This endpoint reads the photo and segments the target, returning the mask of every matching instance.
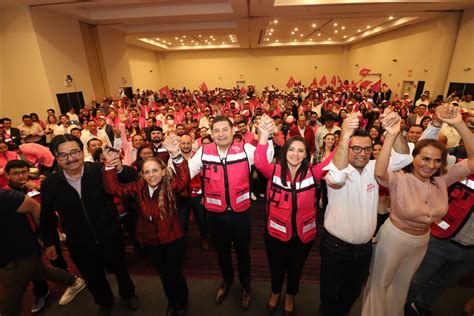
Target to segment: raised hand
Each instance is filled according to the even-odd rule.
[[[447,104],[439,105],[436,109],[436,114],[438,119],[450,125],[454,125],[459,124],[463,122],[461,112],[460,114],[459,107]]]
[[[393,135],[397,135],[400,131],[400,123],[401,119],[397,112],[395,112],[388,108],[386,108],[384,112],[381,116],[381,120],[382,126],[389,134]]]
[[[111,147],[107,146],[106,146],[103,152],[106,162],[106,166],[113,167],[115,167],[118,172],[121,172],[123,168],[121,159],[119,151]]]
[[[351,135],[359,128],[359,113],[357,112],[352,112],[349,116],[348,115],[344,121],[343,120],[342,128],[341,128],[343,133]]]
[[[172,133],[165,138],[163,145],[170,154],[173,157],[178,155],[180,151],[179,146],[179,138],[176,134]]]

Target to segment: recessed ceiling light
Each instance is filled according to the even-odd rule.
[[[345,28],[345,26],[341,26],[341,29],[344,30]]]
[[[390,15],[389,20],[393,20],[394,18],[395,17],[391,16]]]
[[[274,41],[278,43],[280,41],[278,39]]]
[[[222,42],[222,44],[225,44],[225,42]]]
[[[195,43],[195,45],[200,45],[197,43]]]
[[[181,42],[183,42],[182,38],[180,41]]]
[[[300,33],[300,37],[303,37],[305,35],[301,34]]]
[[[214,41],[217,39],[213,38],[211,39]]]
[[[370,25],[366,25],[368,26],[365,28],[370,29]]]
[[[313,24],[312,25],[313,28],[317,26],[316,25],[315,23]]]
[[[348,37],[345,35],[344,35],[343,39],[344,37],[344,39]]]
[[[321,36],[321,33],[318,33],[317,36]]]
[[[191,43],[194,43],[194,40],[192,40]]]
[[[311,38],[308,40],[313,41],[313,39]]]
[[[273,33],[271,32],[267,35],[271,36]]]
[[[328,38],[329,41],[331,41],[331,38]]]
[[[184,36],[183,34],[183,38],[186,38],[185,34]]]
[[[336,23],[332,24],[336,27],[338,26],[338,23]]]
[[[198,35],[199,38],[203,37],[201,36],[203,35]]]
[[[362,31],[359,29],[356,31],[359,33]]]
[[[178,37],[175,37],[175,40],[178,40]]]
[[[213,37],[213,35],[208,36],[212,39]]]
[[[278,22],[278,20],[276,19],[272,21],[274,22],[273,23],[277,24]]]
[[[270,28],[270,32],[274,32],[274,31],[273,27],[271,30]]]
[[[209,42],[206,44],[211,45],[211,43]]]
[[[155,39],[159,41],[160,39],[161,38],[157,38]]]
[[[184,44],[185,43],[181,43],[182,47]]]
[[[269,41],[269,38],[265,38],[265,41]]]
[[[295,43],[297,40],[298,39],[294,39]]]
[[[296,33],[293,31],[290,33],[293,35]]]
[[[205,42],[207,43],[208,41],[206,38]]]
[[[172,45],[172,43],[170,42],[168,42],[168,45]]]
[[[298,31],[298,28],[295,27],[294,30],[295,32]]]
[[[336,30],[333,32],[337,34],[338,32],[338,30]]]

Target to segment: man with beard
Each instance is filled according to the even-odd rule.
[[[41,225],[40,230],[46,253],[51,260],[56,258],[57,254],[54,246],[54,238],[57,234],[56,227],[56,211],[60,217],[63,229],[67,236],[66,244],[72,260],[84,278],[96,302],[100,307],[99,315],[110,315],[113,304],[113,294],[106,277],[106,270],[116,275],[120,296],[126,301],[130,309],[135,310],[139,308],[139,302],[135,292],[135,287],[130,277],[125,260],[125,251],[123,233],[118,219],[117,210],[111,196],[107,195],[103,187],[101,165],[84,161],[83,143],[77,138],[69,134],[53,137],[50,147],[50,151],[56,158],[60,171],[53,174],[43,182],[41,189],[42,202],[41,207]],[[137,176],[136,172],[132,167],[123,166],[119,175],[119,182],[131,182],[136,180]],[[118,158],[110,164],[117,165],[122,165]]]
[[[164,139],[163,129],[160,127],[156,126],[150,129],[150,139],[151,143],[153,146],[153,150],[161,160],[162,160],[167,164],[170,157],[170,156],[166,149],[162,144],[162,143]]]
[[[190,210],[192,210],[193,216],[197,221],[201,238],[201,248],[206,251],[209,247],[208,231],[206,215],[204,206],[201,203],[202,196],[201,181],[201,177],[199,174],[192,178],[189,186],[181,193],[179,201],[179,209],[181,222],[186,236],[188,231]],[[193,157],[194,153],[192,150],[193,139],[191,135],[186,133],[180,137],[179,146],[183,158],[188,161]],[[174,166],[171,160],[170,160],[167,165],[174,171]]]

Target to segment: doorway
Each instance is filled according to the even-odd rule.
[[[401,98],[405,95],[403,94],[408,94],[409,99],[413,99],[414,88],[413,90],[414,81],[403,81],[399,98]]]

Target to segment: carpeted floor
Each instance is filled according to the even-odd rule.
[[[214,249],[205,251],[200,248],[200,239],[196,224],[191,221],[185,263],[185,274],[189,281],[190,289],[190,315],[233,315],[241,312],[238,303],[238,285],[234,286],[232,295],[222,306],[216,307],[213,303],[214,292],[220,281],[220,274]],[[254,301],[247,315],[262,315],[269,294],[268,292],[270,277],[266,255],[263,243],[264,219],[264,205],[263,200],[256,201],[252,210],[252,232],[251,249]],[[135,315],[161,315],[166,305],[160,282],[156,276],[156,272],[147,259],[134,253],[131,246],[127,246],[127,258],[130,272],[136,282],[138,292],[142,298],[143,306]],[[301,294],[298,298],[299,315],[315,315],[319,300],[319,271],[320,267],[319,246],[320,237],[318,237],[303,270]],[[472,273],[461,282],[461,287],[452,288],[439,300],[439,311],[448,311],[437,315],[458,315],[449,313],[452,307],[462,312],[462,306],[467,298],[474,296],[474,278]],[[54,304],[41,314],[45,315],[88,315],[95,312],[96,308],[89,294],[86,290],[72,305],[65,308],[60,308]],[[33,298],[30,288],[26,295],[23,306],[23,315],[28,315]],[[58,286],[51,285],[51,295],[49,302],[56,302],[64,289]],[[66,248],[64,254],[73,273],[78,273],[70,259]],[[117,302],[117,311],[122,310],[120,302]],[[116,314],[118,315],[129,313],[125,310]],[[321,232],[321,223],[317,223]]]

